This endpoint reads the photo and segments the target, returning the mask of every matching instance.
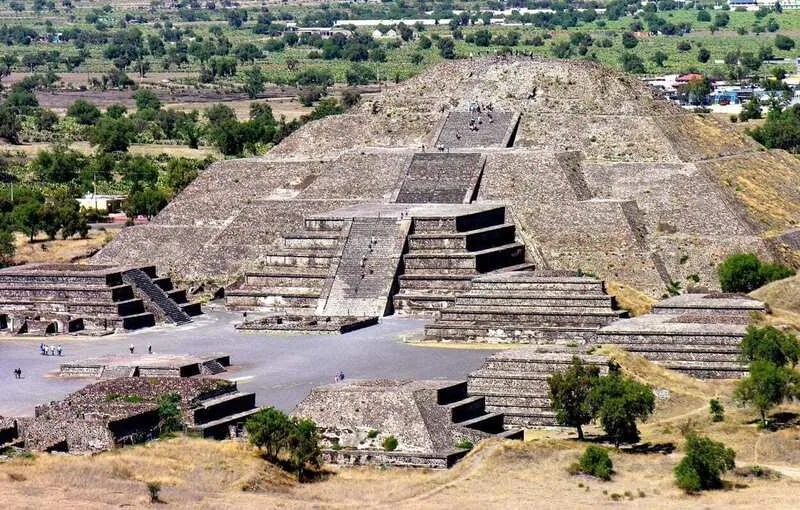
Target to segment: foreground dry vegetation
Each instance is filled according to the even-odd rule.
[[[208,441],[183,437],[87,457],[39,455],[32,459],[18,458],[0,465],[0,491],[8,508],[70,508],[150,507],[146,482],[161,482],[161,500],[175,508],[551,508],[617,507],[623,504],[635,508],[737,507],[796,508],[796,495],[800,487],[800,432],[796,424],[799,405],[782,406],[774,415],[782,418],[779,431],[757,430],[751,413],[735,407],[729,398],[732,382],[702,382],[660,368],[619,351],[607,351],[621,363],[626,373],[651,384],[664,397],[668,390],[669,399],[659,399],[654,417],[641,427],[643,451],[625,449],[612,453],[615,473],[610,483],[566,472],[586,446],[569,433],[558,429],[529,431],[525,442],[486,441],[475,448],[465,460],[447,472],[366,468],[330,468],[325,479],[311,484],[297,484],[291,476],[262,460],[254,449],[244,443]],[[672,469],[682,457],[683,434],[696,430],[737,450],[737,471],[725,476],[726,489],[695,496],[684,495],[673,483]],[[708,413],[708,400],[719,396],[726,409],[725,422],[713,423]],[[767,476],[754,477],[752,466],[757,464]],[[589,429],[590,438],[600,430]]]

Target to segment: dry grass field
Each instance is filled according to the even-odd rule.
[[[32,244],[28,237],[19,233],[15,234],[16,238],[16,253],[13,260],[18,263],[53,263],[74,262],[87,258],[108,243],[120,231],[116,228],[110,228],[104,231],[91,229],[86,240],[77,238],[65,240],[58,238],[54,240],[48,240],[45,235],[41,233]]]
[[[295,508],[477,509],[496,508],[644,508],[651,509],[718,508],[796,508],[800,479],[800,431],[795,424],[774,432],[758,430],[752,422],[753,414],[735,407],[724,395],[730,395],[731,381],[703,382],[667,371],[619,351],[605,351],[619,360],[627,373],[669,393],[669,399],[658,401],[656,414],[641,427],[643,449],[624,448],[612,453],[615,475],[608,483],[584,476],[569,475],[567,467],[577,459],[586,444],[577,442],[570,431],[561,429],[530,430],[524,442],[484,441],[453,469],[446,471],[327,467],[325,478],[312,484],[297,484],[290,476],[260,459],[258,452],[244,443],[207,441],[182,437],[85,457],[40,454],[31,459],[17,458],[0,465],[0,491],[8,508],[104,509],[113,507],[150,508],[146,483],[154,481],[162,484],[161,499],[170,508],[216,509]],[[682,435],[692,430],[723,441],[737,451],[737,471],[725,476],[726,488],[696,496],[685,495],[673,485],[672,469],[681,458]],[[708,411],[708,399],[719,395],[727,411],[724,423],[712,423]],[[753,477],[751,467],[755,464],[783,473],[773,477]],[[800,405],[782,407],[783,416],[796,416]],[[599,431],[589,428],[590,437]]]

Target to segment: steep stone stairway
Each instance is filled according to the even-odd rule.
[[[122,280],[142,292],[153,305],[171,322],[178,325],[187,323],[192,321],[191,317],[160,287],[154,283],[150,276],[141,269],[133,269],[122,272]]]
[[[292,315],[314,315],[324,287],[329,278],[335,274],[342,244],[346,240],[350,230],[350,222],[335,220],[310,219],[305,222],[306,230],[302,233],[284,236],[283,249],[273,251],[266,255],[261,268],[246,273],[240,283],[226,289],[226,307],[231,310],[251,310],[267,312],[280,312]]]
[[[230,436],[230,427],[234,426],[237,430],[243,425],[247,418],[259,410],[255,405],[255,393],[247,393],[238,391],[235,386],[231,386],[231,391],[197,402],[191,413],[194,422],[187,428],[191,431],[196,432],[207,438],[223,439]]]
[[[397,313],[407,315],[434,316],[442,309],[454,303],[457,294],[470,288],[472,279],[484,273],[533,268],[532,264],[525,263],[525,246],[515,241],[515,229],[513,224],[505,222],[505,207],[495,206],[452,221],[440,221],[415,218],[413,232],[409,237],[409,250],[404,256],[404,272],[399,278],[399,291],[394,297],[394,306]]]
[[[410,220],[399,221],[393,218],[354,218],[340,257],[335,275],[331,280],[318,306],[318,315],[327,316],[383,316],[388,312],[387,307],[391,304],[390,297],[406,242],[406,236],[410,226]]]
[[[454,204],[469,203],[474,193],[475,185],[485,163],[485,158],[479,153],[418,153],[413,155],[412,161],[408,167],[396,197],[396,203],[450,203]]]
[[[523,431],[519,429],[506,429],[504,423],[504,415],[500,412],[487,411],[485,404],[485,398],[481,396],[473,396],[468,393],[468,382],[463,382],[437,389],[437,404],[446,408],[449,412],[451,422],[456,426],[463,427],[508,439],[522,439]]]
[[[503,415],[505,426],[530,426],[555,425],[554,414],[550,407],[548,379],[551,375],[566,368],[572,363],[573,357],[577,357],[585,363],[598,365],[602,373],[607,373],[607,358],[589,354],[585,347],[574,348],[550,345],[512,349],[494,354],[488,357],[480,369],[470,374],[468,378],[468,393],[471,397],[484,399],[487,412]]]
[[[470,289],[456,294],[453,305],[441,310],[439,317],[434,323],[426,326],[426,337],[432,340],[449,341],[513,343],[584,343],[593,337],[598,329],[628,314],[615,309],[614,299],[605,293],[603,282],[595,278],[579,276],[569,272],[543,271],[509,271],[474,278]]]

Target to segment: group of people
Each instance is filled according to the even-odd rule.
[[[129,348],[130,354],[134,354],[135,348],[136,347],[132,344],[130,344]],[[148,354],[152,354],[152,345],[148,344],[147,350],[148,348]]]
[[[17,368],[13,370],[14,376],[15,378],[20,379],[22,378],[22,372],[21,368]]]
[[[54,345],[47,345],[42,343],[40,346],[40,353],[43,355],[62,356],[62,344]]]
[[[338,383],[339,382],[343,381],[345,377],[344,373],[340,370],[335,376],[334,382]]]

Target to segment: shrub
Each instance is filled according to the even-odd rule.
[[[181,412],[178,406],[180,402],[180,395],[173,392],[159,397],[158,402],[158,406],[159,426],[161,433],[166,433],[176,431],[183,428],[183,421]]]
[[[392,434],[384,439],[382,444],[383,448],[387,451],[393,451],[397,448],[399,444],[397,440]]]
[[[474,447],[474,445],[471,441],[464,439],[455,444],[456,448],[470,450]]]
[[[287,415],[281,411],[271,407],[260,410],[251,416],[245,423],[245,428],[247,431],[251,444],[266,450],[266,457],[271,460],[276,460],[280,452],[287,446],[287,442],[292,426],[291,421]]]
[[[146,486],[147,488],[150,499],[150,503],[156,503],[160,502],[160,494],[161,486],[160,482],[150,481],[152,482],[147,482]]]
[[[373,438],[377,437],[379,431],[372,429],[368,431],[367,436],[369,438]]]
[[[800,360],[800,345],[795,337],[790,333],[784,333],[770,326],[760,328],[751,326],[747,330],[746,334],[741,343],[741,357],[743,361],[750,362],[760,360],[766,360],[780,367],[790,364],[794,367]]]
[[[736,254],[729,257],[718,267],[718,274],[721,287],[724,292],[735,292],[748,293],[769,282],[795,275],[793,270],[779,264],[763,264],[756,255],[748,253],[746,254]]]
[[[686,455],[674,469],[674,473],[677,485],[686,492],[693,493],[708,489],[721,488],[721,474],[735,467],[735,452],[720,442],[716,442],[704,437],[692,435],[687,438]]]
[[[611,477],[613,465],[606,449],[592,445],[587,447],[578,462],[578,471],[608,481]]]
[[[712,421],[716,422],[720,422],[724,421],[724,408],[720,401],[716,399],[711,399],[709,403],[709,411],[712,417]]]

